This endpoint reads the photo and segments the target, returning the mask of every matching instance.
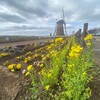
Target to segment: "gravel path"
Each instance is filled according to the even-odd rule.
[[[93,47],[94,53],[94,66],[92,70],[93,76],[94,77],[92,83],[91,81],[90,86],[92,90],[92,98],[89,100],[100,100],[100,37],[95,37],[93,41],[94,49]]]

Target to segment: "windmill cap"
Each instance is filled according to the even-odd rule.
[[[61,20],[57,21],[57,24],[65,24],[65,21],[64,20]]]

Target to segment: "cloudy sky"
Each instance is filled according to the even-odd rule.
[[[89,28],[98,27],[100,26],[100,0],[0,0],[0,34],[3,35],[12,35],[16,34],[25,35],[42,35],[48,35],[49,33],[53,33],[55,28],[56,22],[57,21],[62,18],[62,7],[63,5],[65,16],[65,20],[67,25],[67,29],[68,31],[72,30],[76,30],[83,27],[83,23],[88,22],[89,24]]]

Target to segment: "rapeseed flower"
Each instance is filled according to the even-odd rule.
[[[21,64],[17,64],[16,67],[17,69],[21,69]]]
[[[27,68],[27,69],[29,72],[33,70],[33,66],[31,65],[30,64]]]
[[[40,67],[43,67],[44,65],[45,64],[40,64]]]
[[[79,57],[81,52],[82,52],[83,48],[79,45],[76,45],[76,44],[72,46],[71,49],[70,54],[69,52],[69,57],[72,58],[78,58]]]
[[[87,42],[86,44],[87,46],[91,46],[92,45],[91,42]]]
[[[50,87],[50,85],[48,85],[44,88],[48,91]]]
[[[25,76],[28,76],[30,73],[31,72],[26,72]]]
[[[51,75],[50,73],[46,76],[48,76],[48,78],[52,76]]]
[[[15,64],[10,64],[8,67],[9,70],[12,70],[14,68]]]
[[[84,39],[84,41],[91,40],[92,38],[92,34],[88,34]]]
[[[63,38],[56,38],[55,42],[58,43],[58,42],[62,42],[63,40]]]

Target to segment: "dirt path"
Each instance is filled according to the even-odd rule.
[[[94,53],[94,66],[92,70],[93,74],[94,77],[92,83],[91,81],[90,86],[92,90],[92,96],[91,100],[100,100],[100,37],[95,37],[94,39],[96,40],[93,40],[94,48],[93,47]]]

